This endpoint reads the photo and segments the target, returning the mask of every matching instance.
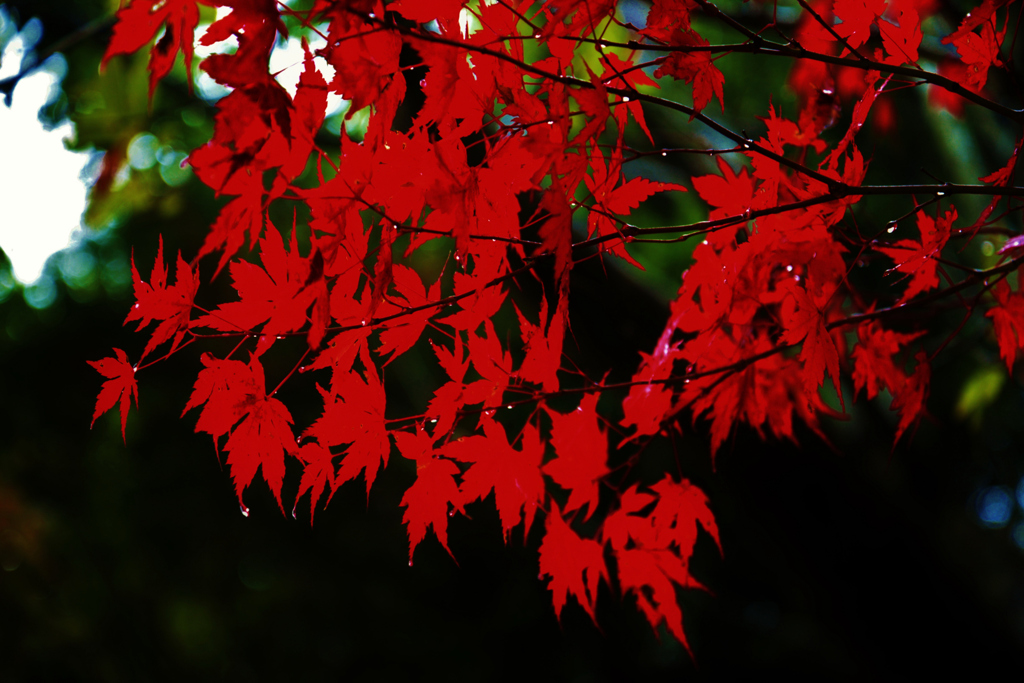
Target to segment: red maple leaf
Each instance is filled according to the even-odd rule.
[[[952,42],[960,54],[963,64],[967,67],[965,75],[961,82],[963,86],[971,90],[979,90],[986,84],[988,71],[991,66],[1000,62],[999,49],[1000,38],[990,23],[986,23],[982,27],[981,33],[967,33]]]
[[[415,549],[425,536],[427,526],[431,526],[440,543],[451,556],[447,538],[447,525],[450,504],[462,512],[462,496],[454,477],[460,473],[457,465],[450,460],[440,456],[433,446],[434,439],[418,424],[416,434],[400,431],[391,432],[403,457],[416,462],[416,480],[404,495],[400,505],[407,508],[402,521],[407,525],[410,543],[409,556],[411,564]]]
[[[424,286],[419,274],[412,268],[402,265],[393,265],[392,270],[392,283],[399,297],[386,298],[377,309],[375,315],[384,318],[397,315],[409,308],[420,307],[440,299],[440,281],[434,283],[428,292]],[[406,313],[385,328],[380,335],[380,344],[376,351],[381,357],[390,353],[390,357],[385,361],[385,365],[412,347],[420,337],[429,320],[436,311],[430,307],[418,311]]]
[[[468,342],[469,356],[475,369],[483,377],[477,390],[482,392],[477,399],[466,402],[475,403],[482,400],[485,407],[493,407],[501,405],[511,377],[512,360],[510,354],[502,348],[491,321],[487,320],[484,324],[485,335],[481,337],[474,333],[469,334]]]
[[[556,392],[559,387],[557,372],[560,367],[567,312],[567,303],[563,298],[548,322],[548,306],[546,297],[541,298],[539,325],[534,325],[528,321],[521,311],[516,307],[524,347],[526,351],[526,356],[517,374],[521,379],[542,384],[545,392]]]
[[[881,16],[885,12],[887,4],[886,0],[836,0],[834,7],[835,15],[842,20],[835,28],[836,33],[845,39],[850,46],[855,49],[864,44],[871,37],[871,27]],[[843,54],[847,54],[845,48]]]
[[[853,378],[856,392],[865,390],[868,399],[874,399],[880,389],[888,389],[891,393],[901,390],[906,380],[906,375],[901,366],[894,363],[893,357],[924,333],[904,334],[884,329],[878,321],[871,321],[857,328],[858,342],[851,354],[854,360]]]
[[[106,358],[96,361],[86,361],[107,379],[103,384],[97,398],[94,413],[90,427],[94,424],[97,418],[118,403],[121,417],[122,435],[126,441],[125,433],[127,414],[132,397],[138,406],[138,389],[135,374],[135,367],[128,362],[126,353],[120,349],[114,348],[116,358]]]
[[[258,325],[266,323],[261,332],[269,338],[301,329],[307,322],[306,312],[317,294],[316,289],[305,286],[309,279],[309,261],[298,253],[295,231],[292,232],[290,251],[285,250],[282,237],[276,229],[269,229],[259,243],[263,268],[246,261],[233,261],[228,268],[240,300],[223,304],[213,311],[197,319],[193,324],[224,331],[237,331],[253,333]]]
[[[915,357],[917,364],[914,372],[907,380],[904,385],[892,392],[894,396],[889,410],[899,410],[900,418],[894,441],[894,445],[911,425],[916,425],[925,414],[924,404],[929,392],[930,378],[930,367],[926,353],[920,351]]]
[[[455,422],[457,413],[466,403],[482,401],[484,397],[477,399],[463,383],[465,375],[469,368],[469,360],[463,358],[464,347],[460,336],[456,335],[454,349],[450,351],[443,347],[430,343],[442,367],[451,379],[436,390],[428,405],[425,415],[435,423],[434,434],[446,434]]]
[[[238,40],[238,48],[231,54],[214,54],[204,60],[201,66],[212,78],[223,85],[243,89],[261,89],[266,91],[266,85],[275,84],[268,71],[268,60],[279,32],[287,37],[287,31],[279,16],[275,0],[215,0],[219,7],[229,7],[233,10],[212,23],[200,40],[202,45],[212,45],[233,36]]]
[[[812,299],[804,288],[796,285],[786,287],[790,295],[783,299],[781,314],[785,331],[779,340],[789,345],[802,342],[800,357],[804,365],[805,378],[809,387],[817,387],[822,383],[826,370],[840,399],[843,404],[839,373],[839,354],[835,342],[827,329],[823,306]]]
[[[879,19],[877,24],[887,56],[885,62],[897,66],[907,63],[915,64],[918,59],[918,50],[923,36],[917,11],[911,7],[899,7],[896,11],[895,22]]]
[[[199,281],[198,273],[189,267],[178,252],[176,282],[173,286],[168,286],[166,280],[167,273],[163,261],[162,235],[149,283],[143,282],[136,268],[132,256],[132,274],[136,301],[125,320],[125,324],[135,320],[141,321],[137,329],[141,330],[154,320],[161,321],[152,334],[142,354],[143,359],[160,344],[174,337],[169,354],[177,350],[190,326],[190,316]]]
[[[210,433],[215,439],[229,433],[225,449],[228,453],[227,459],[239,501],[244,510],[243,495],[258,469],[262,469],[263,475],[283,512],[281,488],[285,471],[284,454],[295,454],[298,449],[291,428],[292,418],[284,404],[266,393],[263,368],[255,354],[248,364],[233,360],[219,360],[205,353],[202,359],[204,369],[200,372],[192,394],[182,413],[196,407],[204,405],[194,431]]]
[[[671,53],[653,74],[655,78],[665,75],[691,83],[693,87],[693,109],[699,112],[710,103],[712,97],[717,97],[724,113],[724,75],[714,64],[710,52],[691,52],[680,51]],[[709,43],[693,30],[677,30],[673,34],[670,41],[672,45],[688,47],[707,47]]]
[[[291,428],[292,418],[285,405],[275,398],[265,396],[253,395],[246,407],[243,419],[231,432],[224,447],[228,454],[226,461],[230,468],[237,495],[241,504],[244,490],[251,482],[258,468],[262,470],[263,476],[284,513],[284,508],[281,499],[281,489],[285,472],[284,454],[295,454],[296,448],[295,438]]]
[[[606,431],[601,427],[596,410],[599,394],[586,394],[575,411],[563,414],[547,409],[552,422],[552,431],[550,440],[558,456],[544,465],[543,471],[557,483],[571,492],[565,507],[567,513],[589,505],[585,519],[590,518],[596,510],[598,502],[598,481],[609,472],[606,464],[608,447]]]
[[[598,210],[589,212],[589,235],[609,236],[619,232],[618,222],[607,214],[627,215],[645,200],[656,193],[666,191],[686,191],[685,187],[672,183],[652,182],[642,178],[636,178],[626,181],[622,175],[622,163],[621,150],[617,149],[611,159],[611,163],[607,164],[603,154],[595,151],[589,158],[593,176],[584,176],[584,182],[593,195]],[[623,259],[642,270],[643,266],[629,254],[623,240],[602,243],[601,248]]]
[[[194,52],[194,32],[199,20],[198,0],[131,0],[129,5],[118,10],[112,36],[101,63],[101,70],[113,56],[134,53],[154,38],[162,26],[165,30],[163,35],[151,51],[149,67],[150,75],[149,95],[151,100],[157,82],[170,72],[179,50],[183,52],[190,88],[192,79],[192,63]],[[213,4],[208,0],[203,0],[204,4]]]
[[[554,608],[559,619],[569,594],[573,596],[596,623],[595,608],[598,583],[602,577],[608,582],[608,575],[603,556],[603,546],[596,541],[579,537],[566,523],[557,505],[553,502],[547,517],[545,536],[539,550],[540,577],[551,577],[548,587],[551,591]]]
[[[952,207],[937,221],[923,212],[918,213],[918,227],[921,234],[920,241],[902,240],[889,247],[879,247],[878,250],[893,259],[897,264],[894,270],[911,275],[911,280],[900,300],[901,303],[909,301],[915,295],[938,286],[937,264],[936,260],[949,238],[952,224],[957,218],[956,208]]]
[[[720,156],[715,160],[723,175],[710,175],[690,178],[693,185],[702,199],[715,208],[710,212],[709,219],[713,220],[733,216],[741,215],[750,208],[754,195],[755,183],[744,166],[737,175],[724,157]]]
[[[540,466],[544,451],[544,446],[537,429],[528,423],[522,430],[522,450],[515,450],[508,442],[504,426],[492,419],[485,417],[481,421],[484,434],[460,438],[444,446],[438,453],[460,462],[471,463],[469,470],[464,474],[461,489],[462,501],[467,503],[485,497],[493,490],[506,542],[512,530],[525,517],[524,538],[528,535],[538,507],[543,501],[545,492]]]
[[[689,572],[688,564],[697,538],[697,525],[702,526],[720,546],[717,526],[707,504],[707,499],[702,491],[685,480],[677,484],[668,475],[652,487],[653,494],[640,492],[633,486],[621,495],[619,509],[607,517],[604,527],[604,537],[611,543],[618,565],[619,582],[625,591],[634,593],[639,607],[655,630],[663,621],[671,633],[689,650],[683,627],[682,619],[672,582],[684,587],[704,588]],[[654,508],[644,514],[653,502]]]
[[[1009,4],[1013,0],[985,0],[977,7],[972,9],[964,18],[956,31],[942,39],[942,44],[949,44],[961,39],[978,27],[989,22],[992,18],[997,10]]]
[[[328,483],[331,485],[331,493],[325,506],[336,491],[337,485],[333,460],[336,456],[327,448],[316,442],[309,442],[299,447],[296,457],[304,463],[304,468],[292,513],[294,518],[298,501],[306,492],[310,490],[310,522],[312,526],[316,503],[321,497]]]
[[[995,334],[998,342],[1000,354],[1007,366],[1008,372],[1012,373],[1017,351],[1024,347],[1024,295],[1019,291],[1013,291],[1005,279],[1001,279],[993,286],[992,291],[997,305],[989,309],[985,314],[993,320]]]
[[[326,448],[349,443],[336,478],[338,484],[354,479],[363,471],[368,496],[381,463],[386,466],[391,447],[384,421],[386,398],[376,367],[369,356],[365,346],[360,346],[359,351],[365,377],[352,370],[343,373],[335,372],[331,392],[318,387],[325,404],[323,415],[308,428],[303,436],[314,438]]]

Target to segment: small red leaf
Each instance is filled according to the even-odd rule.
[[[172,287],[166,284],[166,271],[163,261],[162,235],[149,283],[143,282],[136,268],[132,256],[132,274],[136,301],[125,320],[125,324],[136,320],[140,321],[137,329],[141,330],[154,320],[161,321],[152,334],[142,354],[142,359],[158,346],[173,337],[170,353],[174,352],[180,345],[191,324],[190,319],[193,302],[199,284],[198,271],[193,271],[178,253],[176,276],[176,282]]]
[[[157,82],[169,73],[179,50],[184,54],[189,83],[191,88],[194,35],[194,30],[200,18],[196,0],[131,0],[130,4],[117,11],[117,22],[114,26],[111,39],[101,63],[102,69],[114,55],[134,53],[155,37],[162,26],[165,33],[152,49],[149,66],[151,72],[149,94],[151,100]]]
[[[114,348],[116,358],[105,358],[98,361],[86,361],[107,379],[103,384],[97,399],[91,426],[95,423],[97,418],[118,403],[120,412],[123,439],[125,439],[126,419],[131,400],[133,397],[138,408],[138,389],[135,377],[135,368],[128,362],[126,353],[120,349]]]

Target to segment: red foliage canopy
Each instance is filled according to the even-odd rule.
[[[1024,257],[1015,239],[994,266],[949,270],[943,251],[995,226],[1002,200],[1013,210],[1024,189],[1013,184],[1016,155],[977,184],[869,185],[870,163],[857,147],[857,134],[870,118],[882,129],[893,124],[892,92],[927,86],[931,103],[959,113],[967,102],[1021,125],[1024,113],[992,100],[983,88],[1004,64],[1013,0],[985,0],[923,58],[922,21],[937,10],[930,0],[815,0],[793,25],[752,26],[705,0],[654,0],[645,18],[626,23],[614,0],[530,1],[317,0],[304,12],[272,0],[200,0],[222,10],[201,38],[207,46],[235,37],[237,50],[207,58],[199,67],[232,92],[218,102],[213,137],[188,158],[199,179],[229,199],[191,264],[178,257],[174,285],[169,285],[161,247],[147,283],[133,268],[136,300],[127,321],[158,322],[138,360],[170,341],[169,355],[200,339],[234,336],[239,342],[223,359],[206,353],[186,411],[201,407],[196,427],[223,446],[240,502],[259,469],[279,503],[289,457],[303,468],[298,497],[310,493],[311,514],[324,493],[362,475],[368,493],[393,448],[416,465],[416,478],[403,499],[411,557],[430,529],[449,553],[448,518],[492,493],[505,537],[544,518],[539,570],[549,581],[557,614],[571,596],[592,616],[601,579],[633,594],[647,619],[686,643],[675,587],[701,588],[688,569],[699,528],[720,541],[705,495],[685,479],[638,480],[636,466],[653,440],[669,437],[685,416],[708,421],[713,452],[741,425],[793,441],[795,418],[820,434],[819,416],[831,414],[822,392],[840,392],[845,375],[870,399],[887,390],[898,415],[897,440],[925,411],[932,357],[922,345],[923,330],[890,327],[904,311],[955,301],[968,312],[984,306],[1008,369],[1024,344],[1024,296],[1011,283]],[[630,245],[642,241],[695,244],[661,337],[626,383],[587,378],[562,352],[572,325],[573,267],[594,255],[643,267]],[[730,97],[718,60],[743,53],[788,60],[801,109],[790,119],[766,101],[762,136],[736,132],[703,112],[715,100],[724,112]],[[179,51],[190,69],[200,9],[196,0],[132,0],[121,11],[104,61],[140,49],[162,31],[151,51],[152,84],[168,74]],[[324,412],[296,438],[290,410],[266,386],[262,358],[282,337],[303,340],[292,371],[317,373]],[[389,415],[384,377],[388,364],[417,346],[427,329],[443,377],[419,415]],[[639,228],[627,220],[649,197],[690,190],[710,207],[705,221]],[[271,52],[291,21],[321,43],[306,52],[294,95],[267,70]],[[122,428],[140,367],[115,348],[116,356],[92,363],[105,378],[95,413],[120,405]],[[726,145],[699,150],[670,149],[648,126],[647,115],[658,108]],[[694,152],[717,155],[717,171],[677,185],[635,160]],[[362,139],[342,131],[339,146],[325,150],[318,136],[332,92],[368,117]],[[198,259],[209,256],[228,269],[238,299],[200,310]],[[901,195],[905,212],[879,231],[857,223],[852,210],[878,195]],[[890,265],[890,287],[883,294],[858,288],[850,274],[854,265],[877,261]],[[972,225],[960,225],[954,196],[988,195],[993,203]],[[395,122],[410,93],[404,70],[426,70],[410,125]],[[531,310],[521,287],[540,268],[554,284]],[[302,207],[309,220],[274,226],[268,212],[275,202]],[[426,244],[446,251],[439,270],[416,266]],[[897,222],[916,224],[920,237],[890,240]],[[630,120],[639,126],[642,151],[626,143]],[[844,135],[821,137],[849,111]],[[739,36],[733,44],[713,44],[701,34]],[[259,264],[236,257],[245,244],[259,253]]]

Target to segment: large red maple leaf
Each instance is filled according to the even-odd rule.
[[[260,468],[283,513],[281,488],[285,471],[284,454],[295,454],[298,449],[291,427],[292,418],[284,404],[266,393],[264,371],[257,357],[253,356],[248,364],[240,361],[217,359],[205,353],[201,360],[205,367],[199,374],[191,396],[183,412],[204,405],[194,430],[211,434],[215,440],[229,433],[225,448],[238,499],[244,510],[243,494]]]
[[[270,228],[259,242],[263,268],[246,261],[232,261],[229,267],[234,287],[239,296],[240,301],[221,304],[217,309],[197,319],[193,324],[218,330],[254,333],[258,325],[265,323],[261,332],[269,338],[298,330],[307,324],[307,311],[318,291],[308,286],[310,261],[299,254],[295,232],[292,232],[290,250],[286,251],[280,232]]]
[[[390,443],[384,420],[386,396],[377,370],[364,345],[359,347],[359,356],[364,368],[364,376],[353,370],[342,373],[336,372],[330,392],[317,386],[325,402],[324,414],[305,431],[304,437],[312,437],[327,448],[348,444],[336,478],[338,484],[352,480],[363,472],[368,496],[381,463],[386,467],[390,450]]]
[[[461,489],[462,501],[467,503],[485,497],[493,490],[506,542],[513,528],[524,518],[524,538],[528,535],[535,515],[544,498],[545,490],[540,465],[545,450],[538,429],[528,424],[522,430],[522,450],[515,450],[508,442],[504,426],[491,418],[484,417],[481,421],[484,434],[460,438],[451,442],[439,450],[441,454],[464,463],[471,463],[469,470],[464,474]]]

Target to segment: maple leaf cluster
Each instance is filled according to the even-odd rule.
[[[1008,369],[1024,345],[1024,294],[1014,287],[1024,250],[1013,241],[987,270],[949,270],[944,250],[992,228],[1024,190],[1013,183],[1017,152],[978,185],[870,186],[871,164],[856,142],[868,120],[883,131],[892,125],[892,93],[927,86],[932,103],[960,114],[966,101],[1021,124],[1024,116],[985,94],[990,72],[1001,69],[1013,0],[986,0],[941,40],[942,59],[922,62],[922,21],[938,9],[931,0],[819,0],[808,4],[782,43],[704,0],[653,0],[641,27],[623,19],[614,0],[479,1],[317,0],[303,12],[266,0],[134,0],[120,10],[105,60],[139,50],[161,32],[150,52],[151,92],[181,52],[190,71],[201,4],[221,9],[200,39],[205,46],[236,38],[237,50],[208,57],[199,68],[231,91],[218,104],[213,136],[187,160],[201,181],[228,199],[191,264],[179,256],[171,285],[161,247],[147,282],[132,263],[136,300],[125,322],[157,323],[134,366],[123,351],[92,364],[105,378],[93,419],[119,403],[123,428],[144,359],[169,341],[165,358],[198,341],[229,336],[238,343],[224,358],[205,353],[185,412],[198,410],[197,429],[223,448],[240,503],[259,471],[283,510],[282,487],[289,458],[303,468],[297,499],[309,494],[311,517],[323,496],[362,476],[368,494],[394,451],[415,464],[415,479],[403,497],[411,558],[430,530],[449,553],[448,520],[474,501],[493,498],[505,538],[544,519],[539,561],[559,615],[571,596],[592,617],[601,580],[633,595],[648,621],[686,643],[675,587],[703,588],[688,569],[700,527],[718,544],[718,529],[703,491],[678,475],[638,481],[635,467],[652,441],[681,431],[685,419],[708,425],[713,453],[744,423],[761,435],[794,440],[797,421],[823,436],[821,418],[845,409],[844,378],[870,400],[886,391],[897,415],[897,440],[924,416],[932,359],[923,330],[899,322],[904,311],[949,303],[985,309]],[[695,244],[660,337],[626,383],[589,379],[564,353],[572,327],[573,266],[592,256],[642,268],[631,243]],[[791,119],[766,102],[760,136],[734,131],[704,111],[726,110],[729,94],[718,60],[743,53],[788,58],[799,109]],[[655,108],[731,144],[717,153],[717,171],[672,184],[629,162],[671,152],[646,123]],[[303,429],[267,383],[263,356],[286,336],[305,341],[292,372],[316,373],[323,414]],[[442,379],[419,415],[390,415],[384,381],[389,363],[423,343],[427,329]],[[687,193],[709,207],[706,219],[686,225],[635,227],[628,218],[653,195]],[[289,94],[267,69],[272,49],[287,32],[286,18],[320,38],[320,48],[307,44],[296,91]],[[362,140],[342,130],[338,144],[326,150],[319,138],[330,93],[369,116]],[[238,299],[199,308],[199,259],[210,257],[230,278]],[[902,195],[905,211],[881,230],[857,224],[854,209],[875,195]],[[850,271],[872,261],[890,268],[882,294],[857,287]],[[410,126],[395,122],[409,95],[407,54],[425,72]],[[972,225],[962,225],[953,197],[987,195],[992,203]],[[308,220],[275,226],[268,211],[275,202],[304,207]],[[542,270],[550,275],[548,290],[531,309],[523,283]],[[440,272],[415,269],[427,244],[448,251]],[[896,224],[917,226],[918,238],[891,239]],[[704,35],[739,34],[738,42],[715,46]],[[519,325],[504,329],[498,311],[512,309]],[[626,142],[631,125],[637,125],[643,151]],[[258,263],[237,256],[244,246],[258,254]]]

